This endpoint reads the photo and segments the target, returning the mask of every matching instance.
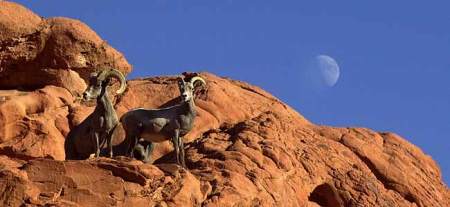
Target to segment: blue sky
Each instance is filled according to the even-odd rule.
[[[314,123],[336,126],[361,126],[380,131],[391,131],[399,134],[421,148],[440,164],[446,184],[450,183],[450,140],[450,26],[450,4],[445,1],[417,1],[413,0],[375,1],[350,0],[344,1],[298,1],[224,0],[220,1],[202,0],[177,0],[129,1],[108,0],[86,1],[60,1],[43,0],[39,1],[18,1],[43,17],[64,16],[79,19],[86,23],[111,45],[124,53],[134,69],[130,77],[176,74],[185,71],[201,70],[249,82],[265,89],[296,109]],[[316,56],[326,54],[336,59],[341,69],[341,77],[334,87],[323,90],[315,90],[304,83],[302,73]]]

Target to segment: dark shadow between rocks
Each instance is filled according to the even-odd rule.
[[[342,207],[344,206],[342,201],[335,189],[334,187],[327,183],[325,183],[316,187],[312,192],[309,197],[309,201],[314,202],[323,207]]]

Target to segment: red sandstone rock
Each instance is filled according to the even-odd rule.
[[[23,7],[14,3],[0,1],[0,8],[0,139],[0,206],[209,206],[425,206],[450,207],[450,191],[443,182],[439,168],[435,162],[418,148],[395,134],[375,132],[365,128],[337,128],[315,125],[276,98],[259,88],[242,82],[218,77],[208,73],[201,73],[208,85],[206,97],[196,101],[198,112],[194,128],[185,138],[188,171],[174,164],[171,144],[167,142],[157,145],[153,156],[156,164],[147,164],[124,157],[106,158],[78,161],[64,161],[64,138],[72,128],[83,121],[93,110],[94,104],[79,103],[75,96],[86,87],[82,78],[96,66],[111,66],[115,64],[123,71],[129,72],[130,67],[120,54],[121,61],[111,62],[118,52],[103,43],[95,33],[79,21],[61,18],[43,20]],[[128,81],[128,89],[123,95],[115,97],[111,94],[119,115],[135,107],[156,108],[175,104],[179,94],[174,77],[156,77]],[[124,135],[118,133],[114,144],[119,144]],[[26,24],[15,24],[25,20]],[[118,86],[112,85],[112,92]],[[24,72],[33,76],[23,76]]]
[[[0,41],[5,41],[19,37],[24,36],[31,34],[35,32],[39,29],[39,24],[41,23],[42,19],[38,16],[24,7],[15,3],[5,1],[1,1],[0,4]]]
[[[82,78],[86,79],[90,73],[100,68],[109,67],[115,68],[126,74],[131,71],[131,67],[125,59],[122,54],[111,47],[86,25],[80,21],[66,18],[58,18],[42,19],[24,7],[15,3],[0,0],[0,88],[15,88],[19,87],[29,89],[41,88],[47,85],[53,85],[65,88],[78,95],[85,87]]]
[[[69,130],[69,126],[67,118],[69,105],[73,102],[73,98],[69,92],[62,88],[52,86],[48,86],[33,92],[17,92],[12,96],[7,96],[3,92],[4,101],[0,101],[0,153],[7,154],[11,156],[32,157],[50,157],[54,159],[63,160],[65,156],[63,148],[65,135]],[[0,90],[0,96],[2,95]]]
[[[162,164],[154,165],[118,158],[114,160],[103,158],[97,160],[79,161],[53,161],[46,159],[34,159],[17,163],[4,156],[1,160],[6,163],[0,170],[6,175],[3,179],[8,185],[26,186],[30,187],[30,192],[21,189],[16,202],[40,204],[77,204],[81,206],[145,205],[192,206],[202,205],[209,206],[310,206],[324,205],[326,201],[331,206],[443,206],[447,206],[449,200],[447,188],[442,182],[438,168],[434,162],[414,146],[392,134],[381,134],[365,129],[341,129],[309,125],[288,125],[298,117],[291,118],[276,112],[268,111],[248,120],[210,130],[194,142],[190,143],[186,150],[189,173],[172,164]],[[363,155],[364,149],[371,153]],[[163,158],[158,162],[166,163]],[[401,158],[401,163],[394,162]],[[399,167],[389,167],[394,164]]]

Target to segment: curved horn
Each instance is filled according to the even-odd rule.
[[[117,94],[121,94],[125,91],[126,87],[126,81],[124,75],[119,71],[115,69],[108,69],[110,70],[105,70],[99,73],[98,79],[102,79],[103,80],[107,78],[113,77],[117,78],[120,82],[120,87],[116,92]]]
[[[194,85],[194,84],[196,81],[200,81],[203,85],[206,85],[206,81],[202,78],[198,76],[193,77],[190,81],[190,85],[191,83],[193,87]]]

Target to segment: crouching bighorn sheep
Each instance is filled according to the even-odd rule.
[[[125,141],[129,142],[128,151],[127,149],[128,156],[132,157],[137,143],[141,137],[150,144],[144,149],[148,156],[144,158],[148,160],[153,148],[152,143],[155,142],[162,142],[166,140],[171,140],[175,151],[177,164],[178,164],[185,168],[185,164],[184,143],[182,137],[188,133],[193,127],[194,120],[196,116],[196,107],[194,101],[195,95],[194,86],[199,81],[204,87],[206,84],[205,80],[198,76],[194,76],[188,83],[182,78],[178,79],[178,84],[182,101],[177,105],[160,109],[146,109],[140,108],[132,110],[124,114],[120,120],[125,131],[126,135]]]
[[[101,147],[107,142],[109,157],[113,157],[112,146],[112,134],[119,122],[115,111],[113,105],[108,97],[107,88],[112,77],[117,78],[120,82],[120,88],[115,92],[118,94],[122,94],[126,88],[126,83],[124,75],[116,69],[110,69],[108,70],[104,70],[98,73],[92,73],[89,80],[89,84],[83,95],[83,100],[87,101],[93,99],[97,99],[97,105],[93,112],[81,123],[73,129],[72,129],[67,138],[65,143],[66,159],[85,159],[94,152],[96,157],[99,157]]]

